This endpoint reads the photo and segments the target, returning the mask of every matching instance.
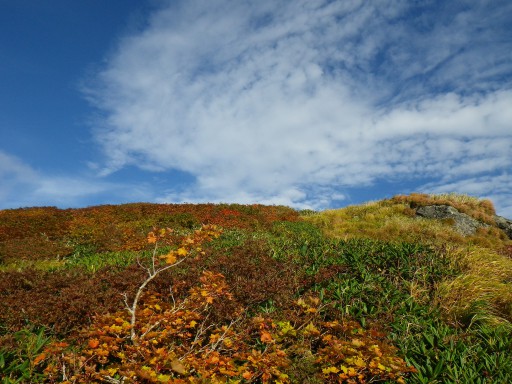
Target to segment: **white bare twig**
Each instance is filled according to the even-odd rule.
[[[126,377],[123,376],[122,378],[118,379],[114,378],[110,376],[104,376],[103,379],[110,383],[115,384],[123,384],[126,378]]]
[[[188,257],[185,257],[174,263],[165,266],[160,268],[156,268],[156,256],[158,245],[158,243],[155,243],[151,259],[151,267],[144,267],[140,261],[137,261],[139,265],[147,271],[149,276],[146,279],[139,287],[136,293],[131,305],[128,304],[127,295],[125,294],[125,299],[124,301],[128,311],[132,317],[130,322],[131,326],[130,338],[133,343],[137,343],[137,339],[139,338],[136,333],[135,327],[136,321],[136,312],[139,300],[143,292],[146,287],[157,275],[166,270],[178,265],[184,261]],[[174,303],[174,297],[173,300]]]

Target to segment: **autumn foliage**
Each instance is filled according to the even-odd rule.
[[[76,247],[88,245],[98,251],[140,250],[146,246],[146,235],[153,226],[166,227],[177,229],[190,229],[197,228],[202,224],[220,225],[224,228],[267,228],[275,222],[284,220],[291,221],[298,221],[298,213],[290,208],[279,206],[245,205],[233,204],[163,204],[137,203],[136,204],[108,205],[76,209],[59,209],[51,207],[26,208],[0,211],[0,262],[10,262],[22,259],[27,260],[43,259],[57,256],[63,258],[71,255]]]
[[[153,256],[147,265],[140,264],[148,274],[133,297],[124,296],[125,309],[96,316],[91,325],[82,331],[73,347],[61,342],[49,345],[35,360],[35,364],[42,366],[48,382],[82,383],[99,382],[123,383],[291,383],[297,380],[296,366],[306,365],[319,381],[334,383],[362,383],[386,380],[401,382],[406,374],[415,371],[396,355],[396,350],[387,343],[383,333],[374,328],[364,329],[356,322],[329,318],[319,298],[309,295],[293,300],[277,318],[259,313],[252,313],[237,302],[222,273],[203,271],[196,286],[190,288],[187,295],[179,295],[171,281],[168,295],[145,290],[147,285],[156,275],[190,258],[199,260],[204,255],[203,244],[220,235],[219,227],[208,225],[183,238],[170,251],[159,255],[157,251],[160,244],[164,244],[172,231],[154,229],[147,237],[148,243],[154,246]],[[220,317],[214,314],[219,311],[225,314]],[[231,309],[227,314],[222,310],[226,307]]]
[[[0,211],[0,381],[5,384],[18,383],[337,383],[406,382],[511,382],[509,313],[510,274],[509,243],[492,230],[466,240],[451,236],[446,224],[414,219],[414,208],[424,204],[447,203],[464,206],[473,217],[494,212],[491,203],[464,196],[413,195],[329,212],[298,212],[289,208],[252,205],[203,204],[197,205],[132,204],[64,210],[48,207]],[[461,263],[462,246],[470,246],[469,262]]]

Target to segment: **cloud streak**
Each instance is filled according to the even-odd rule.
[[[426,185],[463,186],[465,181],[485,177],[492,181],[504,177],[512,162],[512,110],[511,63],[512,37],[506,21],[512,10],[507,1],[447,4],[435,1],[419,7],[403,1],[258,1],[172,1],[151,16],[146,29],[121,40],[115,53],[87,90],[90,99],[105,115],[94,133],[106,156],[104,175],[132,165],[151,171],[178,170],[194,176],[194,184],[169,190],[158,198],[162,201],[231,201],[272,203],[306,207],[323,208],[342,198],[355,188],[372,185],[379,180],[432,180]],[[510,192],[504,191],[497,198],[503,204]],[[479,194],[490,196],[491,182]]]
[[[0,210],[15,207],[48,206],[57,206],[61,208],[72,207],[81,207],[101,202],[106,203],[125,202],[142,200],[147,201],[152,198],[150,190],[143,185],[138,185],[127,183],[113,183],[91,176],[84,175],[66,176],[51,175],[40,172],[13,155],[0,150],[0,178],[2,182],[0,186]]]

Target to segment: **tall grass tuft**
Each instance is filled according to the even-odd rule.
[[[449,205],[466,214],[476,219],[491,225],[495,225],[495,221],[494,217],[496,213],[493,203],[487,199],[479,199],[479,198],[463,194],[450,193],[446,194],[428,194],[414,193],[407,196],[403,195],[394,196],[391,200],[393,201],[402,203],[403,202],[407,203],[414,207],[430,205]]]
[[[390,242],[408,242],[428,245],[437,249],[449,259],[452,264],[460,267],[461,272],[458,276],[446,278],[437,284],[436,304],[441,310],[446,320],[459,326],[468,326],[476,322],[491,324],[509,324],[512,320],[512,260],[500,252],[512,243],[501,231],[494,227],[483,228],[472,236],[464,237],[457,233],[449,221],[427,219],[415,217],[414,207],[431,204],[448,204],[473,217],[486,220],[495,213],[491,202],[464,195],[447,194],[440,195],[413,194],[409,196],[397,196],[391,199],[338,209],[321,212],[313,216],[307,216],[303,219],[320,227],[327,236],[339,239],[374,239]],[[409,281],[410,294],[420,301],[425,295],[423,286],[414,281]]]

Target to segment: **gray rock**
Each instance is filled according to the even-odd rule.
[[[450,219],[454,221],[454,227],[456,231],[465,236],[473,235],[479,227],[488,227],[488,225],[482,223],[466,214],[460,212],[452,206],[446,205],[431,205],[427,206],[419,207],[416,212],[417,215],[426,218],[443,220],[444,219]]]
[[[510,239],[512,239],[512,220],[510,220],[501,216],[496,215],[495,217],[496,225],[505,232]]]

